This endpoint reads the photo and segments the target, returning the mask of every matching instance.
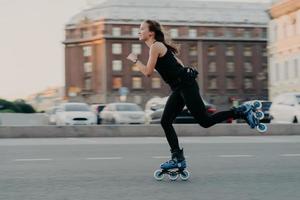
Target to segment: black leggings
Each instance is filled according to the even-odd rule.
[[[172,124],[176,117],[183,109],[186,104],[188,109],[194,117],[195,119],[202,127],[207,128],[212,126],[223,121],[233,117],[233,111],[224,111],[216,113],[212,115],[209,115],[206,110],[205,105],[199,93],[199,88],[197,82],[193,79],[192,82],[177,89],[172,92],[167,101],[161,120],[161,124],[164,130],[167,139],[172,151],[179,149],[178,137],[177,137],[176,133]]]

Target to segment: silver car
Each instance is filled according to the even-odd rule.
[[[90,107],[85,103],[62,103],[56,111],[56,124],[59,125],[95,125],[97,122],[97,118],[95,113],[91,111]]]
[[[141,107],[134,103],[110,103],[109,105],[108,103],[100,114],[103,123],[106,124],[144,124],[145,122],[145,113],[141,108]]]
[[[299,123],[300,117],[300,93],[284,93],[275,97],[273,102],[270,108],[270,114],[272,117],[272,122],[275,123]]]

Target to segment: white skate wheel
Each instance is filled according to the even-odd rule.
[[[177,180],[179,176],[176,172],[172,173],[172,172],[168,175],[170,180],[173,181]]]
[[[257,111],[259,112],[255,112],[255,114],[256,118],[260,120],[264,118],[264,113],[261,111]]]
[[[261,123],[257,126],[257,130],[262,133],[267,131],[267,126],[265,124]]]
[[[181,180],[185,181],[189,179],[190,175],[189,171],[185,170],[184,169],[180,175]]]
[[[156,170],[154,173],[154,178],[159,181],[161,181],[164,177],[164,173],[163,175],[162,170]]]
[[[255,101],[254,100],[253,105],[255,108],[256,109],[261,109],[262,107],[262,103],[259,101]]]

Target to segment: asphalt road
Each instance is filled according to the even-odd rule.
[[[191,177],[189,181],[178,180],[174,182],[165,179],[159,182],[153,179],[153,172],[158,168],[160,163],[168,159],[169,153],[169,148],[164,138],[70,138],[36,139],[0,139],[0,200],[115,200],[121,199],[136,200],[184,199],[207,200],[300,200],[300,136],[268,136],[254,137],[188,137],[180,138],[180,142],[184,148]]]

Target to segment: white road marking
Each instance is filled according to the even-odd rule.
[[[84,159],[88,160],[116,160],[123,159],[123,157],[91,157],[87,158]]]
[[[218,155],[218,157],[227,158],[233,158],[246,157],[253,157],[253,155]]]
[[[170,158],[170,156],[152,156],[152,158],[157,159],[163,159]]]
[[[38,158],[36,159],[15,159],[14,161],[19,162],[23,162],[38,161],[50,161],[54,159],[48,158]]]
[[[280,156],[287,157],[299,157],[300,155],[300,154],[280,154]]]

